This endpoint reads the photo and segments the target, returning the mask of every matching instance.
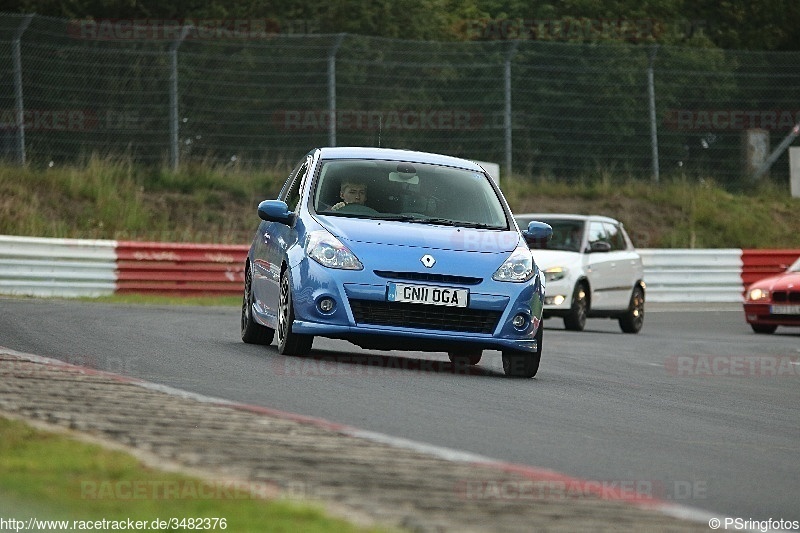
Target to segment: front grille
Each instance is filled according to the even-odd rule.
[[[491,334],[496,328],[501,312],[476,309],[381,301],[351,299],[350,304],[357,324],[367,324],[406,327],[414,328]]]
[[[406,272],[384,271],[377,270],[373,272],[379,276],[384,278],[402,280],[418,281],[462,285],[476,285],[482,282],[482,278],[475,277],[450,275],[419,272]]]
[[[785,291],[774,291],[773,294],[773,301],[777,303],[800,303],[800,292],[792,291],[789,292]]]

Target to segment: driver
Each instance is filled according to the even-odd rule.
[[[338,210],[349,204],[357,204],[364,205],[366,200],[367,192],[367,187],[363,182],[354,180],[345,180],[342,184],[340,190],[340,197],[342,200],[331,207],[331,210]]]

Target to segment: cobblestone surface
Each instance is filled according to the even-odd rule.
[[[524,468],[516,469],[464,460],[448,460],[438,455],[358,437],[348,428],[282,415],[278,413],[171,393],[136,381],[0,349],[0,413],[65,429],[69,432],[125,449],[150,464],[212,479],[235,481],[268,497],[300,497],[321,502],[331,513],[361,524],[383,525],[421,532],[614,531],[709,531],[705,523],[680,519],[641,506],[601,497],[585,486],[558,475]]]

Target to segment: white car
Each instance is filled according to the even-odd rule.
[[[584,329],[587,317],[617,318],[624,333],[638,333],[642,328],[644,317],[645,287],[642,261],[621,223],[609,217],[566,214],[523,214],[515,216],[520,227],[524,228],[533,220],[549,224],[553,230],[552,238],[547,242],[529,242],[536,262],[545,274],[546,283],[544,307],[544,318],[556,316],[563,318],[566,330],[580,331]]]

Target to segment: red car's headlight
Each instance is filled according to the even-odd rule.
[[[765,289],[753,288],[748,291],[747,296],[747,301],[756,301],[765,300],[769,298],[769,291]]]

